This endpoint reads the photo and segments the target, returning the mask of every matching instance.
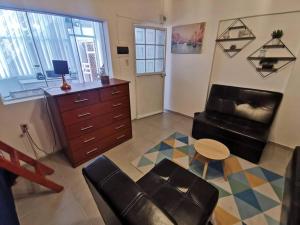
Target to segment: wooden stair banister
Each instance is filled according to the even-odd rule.
[[[50,180],[45,177],[46,175],[50,175],[54,173],[53,169],[30,157],[23,153],[8,145],[1,141],[0,142],[0,151],[4,151],[10,156],[9,160],[4,157],[0,157],[0,167],[17,175],[39,184],[52,190],[56,192],[59,192],[63,190],[63,186],[60,185]],[[20,160],[31,166],[36,170],[32,171],[22,166]]]

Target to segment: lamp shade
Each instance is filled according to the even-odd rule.
[[[68,63],[67,61],[61,60],[52,60],[53,67],[54,69],[54,73],[57,74],[69,74]]]

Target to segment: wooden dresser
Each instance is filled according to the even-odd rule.
[[[99,82],[95,83],[73,84],[71,90],[67,91],[63,91],[59,88],[51,88],[45,89],[45,93],[50,110],[63,148],[73,167],[75,167],[101,154],[119,144],[133,137],[132,132],[129,93],[129,82],[116,79],[111,79],[109,85],[104,85]]]

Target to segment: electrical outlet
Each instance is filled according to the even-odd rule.
[[[20,124],[20,128],[23,135],[24,134],[28,131],[28,125],[26,124]]]

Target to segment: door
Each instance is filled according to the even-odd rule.
[[[166,32],[164,29],[152,27],[144,26],[135,26],[134,29],[135,43],[136,85],[136,104],[137,118],[141,118],[149,116],[163,112],[164,87],[165,67],[165,48]]]

